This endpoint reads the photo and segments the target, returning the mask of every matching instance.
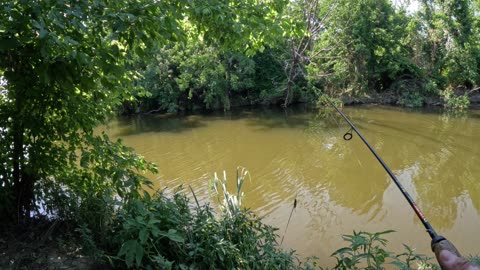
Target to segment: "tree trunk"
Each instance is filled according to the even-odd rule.
[[[25,152],[24,154],[25,146],[25,128],[23,124],[24,115],[23,112],[23,87],[28,87],[20,83],[19,87],[15,91],[15,117],[13,119],[12,131],[13,135],[13,141],[12,158],[13,172],[12,176],[14,185],[13,189],[14,195],[14,201],[16,205],[15,212],[17,224],[26,221],[29,217],[34,197],[33,186],[35,179],[34,174],[26,173]]]
[[[231,75],[231,64],[232,58],[229,59],[226,55],[225,61],[225,65],[226,69],[225,74],[225,78],[226,84],[224,92],[223,101],[223,107],[224,111],[228,111],[231,109],[230,96],[229,98],[230,92],[230,87],[231,81],[230,83]]]
[[[21,171],[23,167],[22,165],[23,161],[23,144],[24,137],[23,126],[21,122],[20,112],[21,102],[18,94],[16,96],[16,114],[17,118],[13,120],[13,147],[12,156],[14,191],[15,200],[16,204],[16,208],[17,222],[21,222],[20,221],[24,215],[22,192],[22,187],[23,183],[22,178],[22,173]]]
[[[292,53],[294,54],[291,67],[290,68],[289,73],[287,77],[287,82],[285,100],[283,106],[284,107],[286,108],[291,102],[292,97],[293,93],[293,89],[295,76],[295,69],[297,65],[298,61],[298,57],[296,56],[296,52]]]

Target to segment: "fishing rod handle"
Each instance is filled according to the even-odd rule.
[[[431,246],[432,250],[435,254],[438,259],[442,250],[447,250],[459,257],[463,257],[461,255],[455,246],[448,240],[445,237],[441,236],[437,236],[436,238],[432,239]]]

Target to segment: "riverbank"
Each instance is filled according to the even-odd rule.
[[[98,263],[93,257],[86,255],[82,247],[80,239],[75,234],[75,228],[68,224],[57,221],[49,221],[42,219],[34,219],[29,222],[29,225],[21,225],[13,227],[3,228],[0,237],[0,269],[7,270],[28,270],[33,269],[52,270],[61,269],[65,270],[98,269],[111,269],[107,265]]]
[[[451,109],[455,111],[464,111],[470,108],[475,109],[480,107],[480,94],[478,91],[472,92],[461,90],[455,90],[449,97],[433,96],[416,96],[412,97],[399,95],[398,93],[390,91],[379,93],[373,91],[369,93],[352,95],[350,94],[345,94],[339,97],[344,106],[367,105],[384,105],[411,108],[431,108],[433,107]],[[149,115],[153,114],[163,118],[174,117],[179,115],[200,114],[207,112],[224,111],[220,109],[198,107],[192,110],[180,110],[176,112],[168,112],[164,110],[158,109],[141,112],[143,111],[135,112],[132,111],[126,112],[119,113],[124,116],[139,115]],[[246,102],[232,102],[228,111],[237,110],[245,107],[256,108],[266,107],[271,108],[282,107],[282,103],[280,99],[277,103],[253,104]],[[300,104],[305,104],[314,106],[315,102],[304,100],[299,100],[295,103],[290,104],[289,108],[294,107]],[[456,106],[461,103],[459,108],[451,108],[451,106]],[[469,98],[463,99],[465,94]]]
[[[374,92],[369,94],[359,95],[354,96],[348,95],[342,96],[341,99],[344,105],[350,105],[373,104],[385,105],[400,106],[404,106],[409,107],[402,103],[402,96],[401,96],[393,92],[378,93]],[[477,92],[469,93],[465,91],[459,90],[454,92],[455,97],[460,97],[466,94],[468,95],[468,99],[471,107],[475,108],[480,107],[480,93]],[[438,96],[433,96],[429,97],[425,97],[421,99],[421,105],[429,107],[446,107],[446,101]]]

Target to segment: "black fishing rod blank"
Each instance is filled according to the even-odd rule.
[[[367,141],[360,132],[345,114],[327,97],[327,99],[330,104],[343,118],[347,122],[351,128],[344,136],[344,140],[350,140],[352,137],[352,130],[356,133],[387,172],[393,181],[400,190],[403,195],[413,209],[417,216],[420,220],[426,229],[432,240],[431,243],[433,249],[437,254],[437,249],[447,249],[455,253],[460,256],[459,252],[456,249],[445,237],[438,235],[414,201],[409,194],[401,184],[397,178],[391,170],[383,160],[373,148]]]

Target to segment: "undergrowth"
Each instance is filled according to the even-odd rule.
[[[297,260],[291,251],[283,251],[277,242],[276,229],[265,224],[250,211],[241,206],[241,186],[248,174],[244,169],[237,177],[237,195],[232,195],[226,191],[226,179],[215,178],[212,185],[221,206],[218,213],[208,204],[193,204],[182,189],[177,189],[172,196],[168,196],[163,192],[157,192],[151,196],[147,193],[141,198],[134,200],[118,211],[116,226],[107,237],[112,240],[113,245],[105,252],[104,247],[98,246],[97,254],[101,254],[101,258],[108,260],[114,267],[154,269],[295,269],[299,268]]]
[[[83,250],[98,261],[115,269],[275,269],[383,269],[387,268],[410,269],[440,269],[436,265],[431,263],[430,258],[415,253],[414,249],[404,244],[405,252],[396,254],[388,250],[386,236],[394,231],[387,231],[375,233],[353,231],[353,235],[343,235],[347,245],[331,254],[336,260],[335,266],[328,268],[317,259],[311,257],[302,263],[292,250],[286,250],[279,245],[278,240],[277,229],[264,223],[251,211],[242,206],[242,185],[249,176],[248,172],[242,169],[237,171],[235,195],[227,192],[227,182],[225,172],[222,178],[215,176],[211,183],[211,190],[218,207],[214,208],[209,203],[201,204],[197,201],[194,191],[190,189],[195,200],[191,200],[184,189],[178,188],[170,195],[163,191],[158,191],[152,194],[146,192],[141,196],[119,204],[119,200],[105,208],[113,209],[112,217],[106,220],[110,226],[99,234],[88,220],[78,225],[75,231]],[[105,215],[101,210],[97,215]],[[478,261],[478,256],[470,259]],[[112,202],[105,199],[105,203]],[[90,217],[94,220],[99,217]]]
[[[351,235],[344,235],[343,238],[349,245],[339,249],[332,254],[336,259],[337,263],[333,269],[383,269],[389,265],[399,269],[440,269],[437,265],[431,263],[430,258],[420,254],[415,253],[414,249],[404,244],[405,252],[398,254],[388,251],[387,246],[387,240],[383,235],[395,232],[391,230],[375,233],[363,232],[355,232]]]
[[[299,261],[292,250],[284,250],[278,243],[277,229],[264,223],[252,212],[242,206],[242,185],[249,175],[244,169],[237,171],[236,188],[235,194],[230,194],[227,190],[227,182],[225,173],[221,179],[216,174],[211,183],[211,188],[219,207],[217,211],[208,204],[192,203],[182,188],[176,189],[172,195],[167,196],[162,190],[153,194],[145,193],[143,197],[132,200],[118,210],[110,233],[103,236],[108,239],[95,240],[89,237],[89,232],[87,228],[80,229],[85,244],[97,253],[97,258],[103,259],[116,268],[171,269],[323,269],[318,261],[312,258],[303,263]],[[350,245],[336,251],[332,255],[337,262],[333,269],[382,269],[388,265],[393,265],[401,269],[433,269],[427,258],[417,254],[410,247],[406,246],[406,253],[394,254],[387,250],[384,235],[392,231],[378,233],[356,232],[352,235],[345,235],[344,238]]]

